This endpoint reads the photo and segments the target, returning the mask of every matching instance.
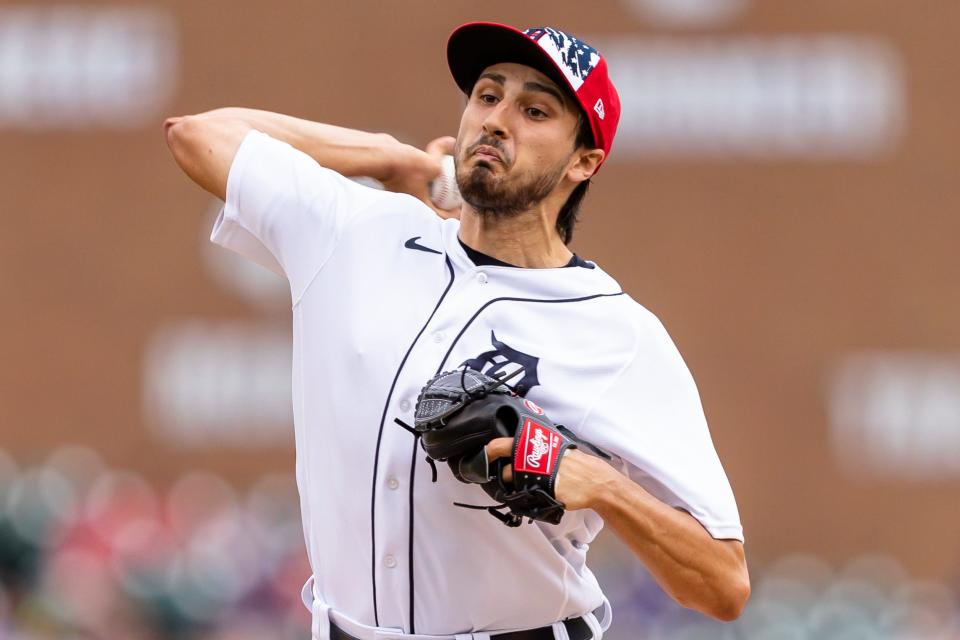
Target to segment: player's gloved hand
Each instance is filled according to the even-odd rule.
[[[503,382],[472,369],[465,369],[441,373],[428,381],[418,396],[415,412],[414,428],[420,435],[421,446],[432,460],[447,461],[456,478],[463,482],[479,483],[488,481],[485,445],[495,438],[514,435],[516,416],[510,408],[516,403],[516,397]]]
[[[485,509],[509,526],[518,526],[524,517],[556,524],[560,522],[565,506],[556,499],[556,481],[563,454],[568,448],[581,447],[603,457],[607,456],[560,425],[555,425],[535,403],[518,397],[506,388],[504,382],[470,369],[441,373],[428,382],[418,397],[414,428],[421,436],[421,444],[432,459],[447,461],[459,481],[479,484],[499,504],[494,507],[478,507],[456,503],[460,506]],[[505,436],[514,437],[512,457],[489,462],[485,447],[492,439]],[[513,476],[510,482],[503,479],[503,468],[512,463]],[[509,511],[505,514],[499,510],[505,507]]]
[[[489,480],[481,484],[484,491],[497,502],[506,506],[511,514],[505,524],[517,526],[523,517],[555,524],[560,523],[566,506],[556,498],[556,483],[563,456],[567,449],[579,447],[573,434],[560,425],[556,425],[542,412],[534,418],[524,417],[518,426],[514,435],[511,458],[499,458],[489,466]],[[504,479],[503,469],[509,464],[512,468],[512,477],[509,482]]]

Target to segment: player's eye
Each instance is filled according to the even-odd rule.
[[[495,104],[498,99],[495,95],[488,93],[483,93],[479,95],[479,100],[487,104]]]
[[[536,119],[542,119],[547,117],[547,113],[535,107],[529,107],[525,110],[529,116]]]

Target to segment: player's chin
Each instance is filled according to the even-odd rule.
[[[483,185],[489,188],[499,182],[502,178],[502,172],[486,163],[477,163],[469,168],[468,181],[473,184],[478,185]]]
[[[509,182],[511,175],[509,169],[498,162],[491,163],[485,163],[485,166],[478,165],[472,168],[471,178],[474,183],[483,185],[489,190],[500,190]]]
[[[498,173],[502,168],[502,164],[496,161],[492,161],[484,159],[476,159],[473,165],[473,171],[484,171],[491,174]]]
[[[508,165],[504,160],[489,154],[478,154],[471,156],[470,160],[474,168],[483,168],[492,172],[504,172],[508,170]]]

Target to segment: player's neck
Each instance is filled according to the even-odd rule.
[[[538,208],[507,218],[480,216],[466,202],[461,209],[459,238],[470,248],[512,265],[528,268],[552,268],[565,266],[571,260],[572,254],[560,237],[555,225],[555,216],[547,216]]]

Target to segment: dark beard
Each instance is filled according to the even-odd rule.
[[[511,217],[529,209],[549,195],[561,180],[566,168],[563,165],[528,179],[514,187],[496,179],[493,173],[484,161],[476,165],[465,178],[456,177],[461,196],[478,214],[484,217]]]

